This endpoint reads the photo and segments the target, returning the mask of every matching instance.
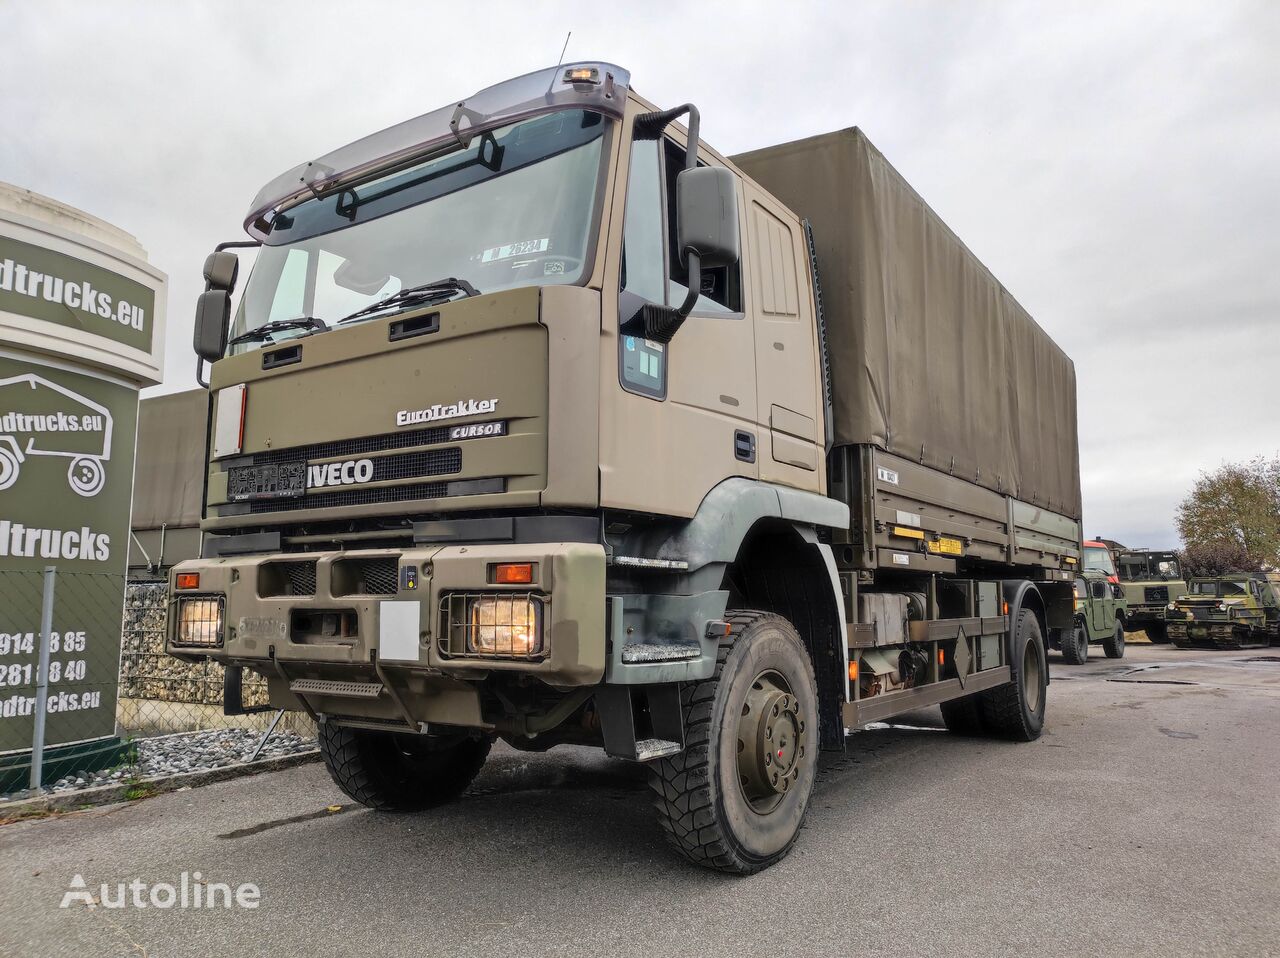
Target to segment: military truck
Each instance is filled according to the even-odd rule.
[[[1268,645],[1277,634],[1276,628],[1280,620],[1280,607],[1271,585],[1262,574],[1236,573],[1215,577],[1197,577],[1190,580],[1188,593],[1168,604],[1167,629],[1170,640],[1178,648],[1185,649],[1199,643],[1226,650]]]
[[[173,568],[167,649],[227,664],[229,711],[245,667],[268,677],[272,705],[314,715],[329,772],[348,795],[378,810],[419,810],[461,795],[497,739],[533,751],[577,742],[647,766],[658,816],[676,848],[694,862],[731,873],[751,873],[783,857],[796,839],[810,801],[820,749],[842,750],[848,730],[934,704],[954,732],[1034,740],[1046,721],[1048,629],[1070,626],[1081,539],[1074,365],[856,128],[728,158],[701,140],[693,104],[663,110],[633,92],[627,71],[607,63],[574,63],[512,79],[295,168],[264,187],[244,221],[257,259],[232,322],[238,255],[226,243],[207,260],[194,343],[211,387],[204,555]]]
[[[1167,643],[1166,614],[1170,601],[1186,593],[1188,589],[1176,554],[1168,550],[1123,550],[1118,557],[1118,576],[1127,600],[1126,630],[1130,632],[1143,631],[1152,643],[1160,644]]]
[[[1084,571],[1077,577],[1074,584],[1075,606],[1075,617],[1071,628],[1052,630],[1050,637],[1052,646],[1060,651],[1068,664],[1079,665],[1087,661],[1090,643],[1101,643],[1107,658],[1123,658],[1125,647],[1126,615],[1127,606],[1124,589],[1111,581],[1104,572]]]

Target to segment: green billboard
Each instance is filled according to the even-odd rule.
[[[151,352],[155,312],[155,290],[129,278],[72,256],[0,235],[0,311],[67,326],[147,352]]]
[[[47,746],[113,735],[114,728],[138,403],[137,387],[19,354],[0,352],[0,752],[30,748],[34,722],[35,685],[40,639],[40,599],[45,567],[56,567],[46,733]]]

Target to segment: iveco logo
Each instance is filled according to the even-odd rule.
[[[396,413],[396,425],[402,426],[434,421],[491,413],[495,411],[498,401],[494,398],[483,400],[461,400],[453,404],[436,404],[430,407],[417,410],[402,410]]]
[[[308,466],[307,488],[359,484],[370,482],[374,474],[374,465],[371,459],[362,459],[341,462]]]

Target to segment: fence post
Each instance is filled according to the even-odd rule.
[[[37,791],[41,788],[47,702],[51,637],[56,576],[56,566],[45,567],[43,578],[43,592],[41,614],[40,639],[30,778],[30,788]]]

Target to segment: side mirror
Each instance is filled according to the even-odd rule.
[[[738,262],[740,254],[737,199],[734,176],[728,169],[716,167],[702,167],[682,170],[677,176],[677,243],[682,253],[690,257],[690,286],[696,289],[700,286],[693,274],[695,259],[699,269],[725,267]]]
[[[675,308],[648,304],[642,310],[646,338],[668,344],[695,306],[701,287],[702,267],[715,268],[733,265],[740,259],[737,198],[734,176],[728,169],[713,167],[690,167],[680,172],[677,177],[676,230],[678,247],[687,264],[688,293],[683,304]]]
[[[230,292],[225,289],[209,289],[199,295],[195,320],[193,343],[194,351],[201,360],[212,363],[222,358],[225,352],[230,318]]]
[[[239,258],[235,253],[219,249],[208,256],[203,271],[207,289],[198,297],[193,340],[193,349],[201,361],[212,363],[221,358],[225,352],[230,318],[230,298],[238,276]]]
[[[239,264],[239,258],[235,253],[224,251],[217,251],[209,255],[205,262],[203,274],[208,288],[224,290],[229,292],[234,289],[238,274]]]

